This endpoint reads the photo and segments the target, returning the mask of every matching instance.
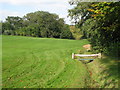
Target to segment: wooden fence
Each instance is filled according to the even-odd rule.
[[[79,57],[96,57],[101,58],[101,53],[95,54],[76,54],[72,53],[72,59],[76,59],[74,58],[78,56]]]

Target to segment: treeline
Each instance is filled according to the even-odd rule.
[[[18,17],[10,16],[7,17],[5,22],[2,22],[2,34],[7,35],[29,36],[36,37],[41,37],[58,38],[64,38],[69,39],[73,38],[72,35],[71,31],[70,33],[70,29],[69,25],[65,24],[64,20],[63,18],[59,18],[59,16],[55,14],[52,14],[48,12],[40,11],[36,11],[38,12],[29,13],[22,17],[23,18],[16,16]]]
[[[91,43],[93,47],[93,51],[98,52],[102,52],[108,55],[115,56],[119,57],[120,55],[119,50],[120,52],[120,2],[79,2],[79,0],[72,0],[68,3],[70,3],[70,5],[74,5],[74,8],[69,10],[69,17],[70,15],[71,19],[74,19],[76,26],[76,27],[80,28],[81,31],[83,35],[83,37],[88,38],[88,39]]]

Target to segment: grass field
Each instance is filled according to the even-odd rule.
[[[70,40],[64,39],[44,38],[35,38],[31,37],[15,36],[3,36],[3,40],[2,47],[3,51],[2,52],[2,87],[5,88],[118,88],[118,81],[119,77],[118,76],[119,72],[118,71],[118,61],[113,58],[108,57],[104,57],[101,59],[97,59],[90,63],[84,64],[84,62],[81,62],[77,60],[72,60],[71,57],[72,52],[77,53],[93,53],[91,52],[85,52],[85,50],[81,47],[84,45],[90,43],[86,40]]]
[[[45,38],[34,38],[30,37],[14,36],[3,36],[3,60],[2,65],[3,63],[2,71],[3,75],[2,79],[3,81],[3,88],[69,88],[84,88],[88,87],[86,83],[90,82],[89,81],[89,75],[86,69],[82,63],[76,60],[76,61],[71,59],[71,56],[72,52],[76,52],[81,49],[84,44],[88,44],[89,42],[86,40],[69,40]]]

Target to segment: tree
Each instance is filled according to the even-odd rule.
[[[59,37],[60,35],[59,34],[61,31],[59,27],[58,28],[59,24],[59,19],[58,15],[54,14],[50,14],[49,12],[38,11],[33,13],[28,13],[25,17],[24,15],[24,20],[25,26],[31,26],[35,28],[36,30],[32,31],[36,34],[39,33],[39,36],[44,37]],[[37,33],[35,33],[36,31],[37,30]]]
[[[8,23],[13,27],[12,30],[14,30],[18,29],[22,27],[22,18],[18,17],[19,16],[16,17],[12,16],[8,16],[6,19],[7,24]]]
[[[83,35],[80,29],[78,28],[77,27],[77,26],[72,25],[71,27],[70,25],[70,30],[72,34],[72,35],[76,40],[80,40],[81,39]]]
[[[0,22],[0,36],[2,33],[2,22]]]
[[[30,13],[27,14],[23,17],[22,18],[18,17],[13,17],[15,16],[9,17],[9,16],[7,17],[5,22],[3,22],[3,33],[7,34],[8,35],[12,35],[10,34],[15,35],[13,34],[25,36],[42,37],[58,38],[72,38],[71,37],[71,36],[69,28],[67,28],[66,24],[65,26],[64,20],[63,18],[59,18],[59,16],[58,15],[43,11],[38,11]],[[65,37],[65,33],[68,34]],[[62,34],[64,34],[64,37],[63,36]],[[69,32],[70,35],[68,35]]]
[[[105,53],[110,54],[111,51],[114,51],[114,53],[118,53],[116,49],[116,51],[112,48],[116,46],[117,49],[120,50],[117,45],[120,43],[120,34],[119,30],[120,24],[120,19],[119,15],[120,9],[120,2],[102,2],[90,3],[85,5],[84,3],[78,2],[76,3],[72,3],[77,5],[72,9],[68,12],[73,14],[72,15],[70,14],[71,17],[75,16],[76,18],[80,17],[85,16],[84,18],[80,18],[77,22],[76,25],[81,29],[84,34],[84,36],[88,38],[92,45],[94,50],[100,52],[100,51]],[[72,2],[77,2],[75,1],[74,1]],[[83,10],[83,11],[81,10],[82,8]],[[84,6],[84,10],[83,8]],[[78,11],[80,12],[77,12]],[[77,15],[79,16],[76,16]]]
[[[6,19],[6,21],[2,23],[2,28],[3,26],[2,30],[3,28],[3,35],[5,31],[5,34],[9,33],[7,34],[9,35],[13,34],[14,35],[15,34],[15,30],[16,30],[22,27],[22,18],[21,18],[17,16],[18,17],[10,16],[12,17],[8,16]]]
[[[73,36],[70,30],[70,26],[66,24],[64,27],[64,28],[60,35],[60,38],[73,39]]]

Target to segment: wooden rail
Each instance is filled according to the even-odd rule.
[[[101,58],[101,53],[95,54],[85,54],[87,55],[83,54],[76,54],[72,53],[72,59],[75,59],[76,56],[83,57],[96,57]]]

